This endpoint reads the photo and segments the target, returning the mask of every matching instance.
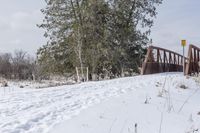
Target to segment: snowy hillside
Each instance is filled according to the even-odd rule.
[[[192,78],[187,78],[178,73],[170,73],[168,74],[160,74],[145,76],[140,76],[97,82],[91,82],[75,85],[41,89],[23,89],[16,87],[1,88],[0,93],[0,133],[136,133],[198,133],[200,129],[200,92],[198,83]]]

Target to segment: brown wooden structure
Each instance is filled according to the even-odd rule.
[[[181,72],[183,71],[183,56],[179,54],[169,50],[153,46],[150,46],[148,49],[147,54],[145,58],[145,60],[142,66],[141,74],[144,75],[157,73],[168,72]],[[184,58],[185,61],[187,59],[185,58]]]
[[[200,48],[197,47],[193,45],[191,45],[189,46],[188,55],[188,59],[186,65],[186,69],[185,73],[186,75],[199,74],[200,70]]]

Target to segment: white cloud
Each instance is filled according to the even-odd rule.
[[[2,49],[6,49],[10,52],[12,52],[16,49],[23,49],[27,51],[32,54],[35,54],[37,49],[42,45],[45,43],[43,36],[43,31],[36,26],[36,24],[40,24],[43,18],[43,17],[39,10],[35,10],[31,12],[23,12],[21,11],[15,12],[12,14],[6,17],[1,16],[0,19],[0,36],[3,36],[2,41],[0,41],[0,46],[4,48]]]
[[[12,40],[8,43],[15,45],[18,45],[22,43],[22,41],[18,39],[14,40]]]
[[[42,45],[45,44],[45,39],[43,36],[43,30],[39,29],[36,25],[41,23],[43,18],[42,13],[41,15],[40,9],[43,8],[44,2],[40,0],[33,0],[35,1],[29,0],[18,0],[12,1],[14,0],[8,0],[6,1],[0,0],[1,3],[0,8],[0,37],[1,35],[0,44],[0,48],[1,46],[0,52],[12,52],[16,50],[14,49],[22,49],[28,52],[33,55],[35,54],[37,49]]]
[[[37,29],[36,24],[41,23],[41,21],[43,18],[42,14],[37,10],[36,11],[30,12],[18,12],[14,13],[11,17],[11,27],[14,31],[15,30],[21,31],[26,30],[24,31],[29,30],[38,30],[38,27]]]
[[[9,24],[5,18],[0,16],[0,31],[4,31],[8,30],[9,26]]]
[[[12,52],[16,49],[23,49],[27,51],[32,54],[34,54],[38,48],[46,42],[43,36],[43,30],[36,27],[36,24],[41,24],[43,17],[39,10],[45,6],[44,0],[0,0],[0,47],[1,47],[0,51]],[[164,3],[159,7],[157,19],[155,19],[155,23],[152,32],[151,36],[155,45],[174,50],[180,53],[182,49],[180,46],[180,40],[184,38],[188,40],[188,42],[198,45],[200,48],[200,32],[199,28],[200,18],[200,7],[199,9],[200,1],[196,0],[191,1],[187,0],[164,0]]]

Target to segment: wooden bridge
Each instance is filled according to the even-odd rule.
[[[172,51],[166,49],[153,46],[150,46],[148,49],[147,54],[143,63],[142,66],[141,74],[143,75],[159,73],[168,72],[183,72],[183,68],[184,68],[184,72],[186,76],[187,75],[198,74],[200,70],[200,63],[199,65],[200,57],[200,48],[197,47],[193,45],[191,45],[189,46],[188,57],[184,57],[181,55]],[[183,63],[186,66],[184,67],[183,67]]]

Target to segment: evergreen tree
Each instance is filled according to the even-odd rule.
[[[123,73],[124,68],[132,69],[136,72],[138,71],[138,67],[141,59],[144,55],[144,51],[147,44],[151,26],[153,25],[153,19],[156,15],[156,5],[161,4],[162,0],[85,0],[46,0],[47,5],[46,8],[41,11],[45,14],[44,23],[38,26],[45,29],[46,29],[45,37],[49,40],[47,44],[42,47],[38,50],[38,62],[45,68],[43,73],[72,73],[75,71],[75,67],[81,67],[81,73],[83,73],[83,67],[89,67],[89,72],[92,78],[92,75],[121,76]]]

